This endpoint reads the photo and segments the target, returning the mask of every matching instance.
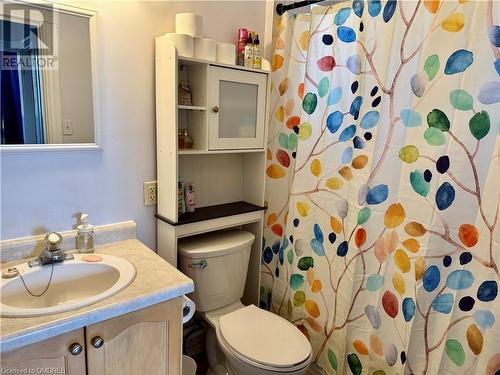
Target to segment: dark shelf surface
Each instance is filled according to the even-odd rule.
[[[194,212],[187,212],[179,216],[178,222],[176,223],[158,214],[154,215],[159,219],[172,225],[182,225],[202,221],[236,215],[246,213],[258,211],[266,209],[266,207],[256,205],[243,201],[234,202],[216,205],[204,207],[196,208]]]

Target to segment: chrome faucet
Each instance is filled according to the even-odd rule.
[[[74,259],[74,255],[65,253],[62,249],[62,244],[63,240],[62,235],[56,232],[52,232],[45,235],[45,247],[39,257],[33,260],[28,262],[28,267],[44,266],[42,265],[64,262],[65,260],[69,260]]]

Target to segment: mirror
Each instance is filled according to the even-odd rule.
[[[21,1],[3,2],[0,6],[0,57],[1,85],[0,146],[1,150],[32,150],[80,148],[99,148],[100,133],[99,114],[99,99],[98,58],[96,12],[59,4]]]

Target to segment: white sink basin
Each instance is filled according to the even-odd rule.
[[[96,262],[87,262],[81,259],[86,255],[74,254],[75,259],[55,264],[51,283],[46,293],[39,297],[31,296],[26,290],[19,276],[9,279],[1,278],[0,295],[0,316],[5,317],[24,317],[48,315],[73,310],[97,302],[113,295],[120,291],[130,284],[134,278],[136,273],[135,267],[128,261],[122,258],[110,255],[98,254],[103,260]],[[39,294],[45,289],[50,278],[51,265],[31,268],[25,263],[15,266],[23,277],[26,284],[33,293]]]

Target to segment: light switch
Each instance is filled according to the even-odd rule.
[[[63,120],[63,135],[73,135],[73,127],[72,120]]]

